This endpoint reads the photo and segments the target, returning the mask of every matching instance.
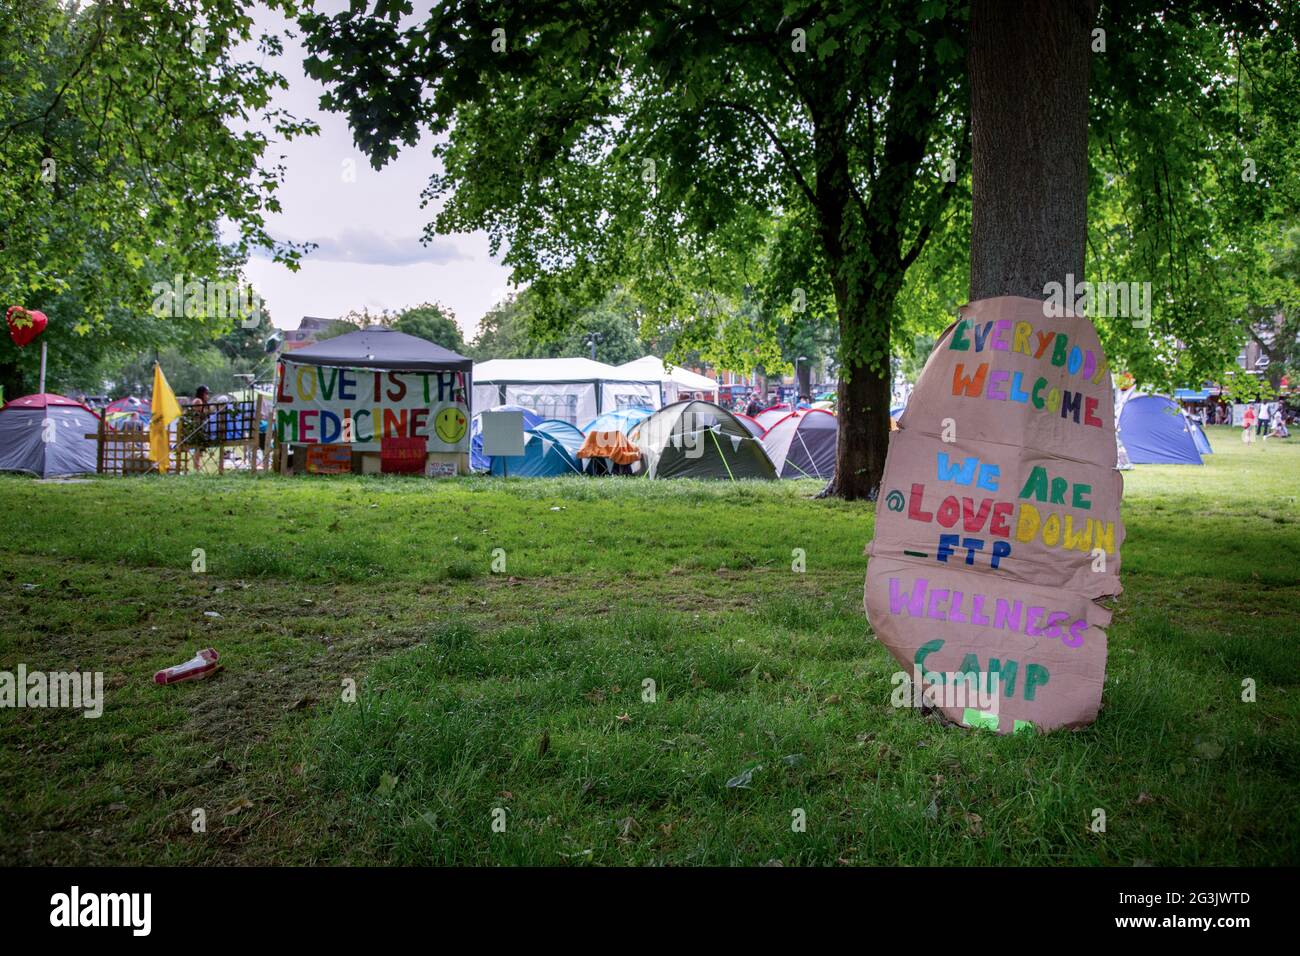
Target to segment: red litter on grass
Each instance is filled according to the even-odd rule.
[[[183,663],[156,672],[153,679],[156,684],[165,685],[186,681],[206,678],[219,669],[219,653],[214,649],[208,648],[199,651],[195,657]]]

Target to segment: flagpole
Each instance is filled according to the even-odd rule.
[[[46,368],[47,348],[47,343],[42,338],[41,353],[41,358],[38,394],[45,394],[45,389]]]

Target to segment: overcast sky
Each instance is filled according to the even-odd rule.
[[[324,88],[303,73],[301,37],[283,37],[290,24],[278,13],[257,9],[257,27],[282,34],[284,44],[283,60],[271,64],[288,81],[289,89],[277,92],[275,104],[299,118],[311,118],[322,128],[319,135],[287,142],[273,140],[264,158],[268,167],[282,157],[286,175],[278,193],[283,212],[268,217],[269,231],[278,240],[315,241],[320,247],[307,255],[297,274],[261,256],[249,260],[244,274],[262,296],[276,326],[294,329],[303,315],[335,317],[354,309],[397,309],[427,301],[441,302],[453,311],[468,340],[485,312],[507,294],[509,272],[491,257],[484,233],[443,237],[426,246],[420,243],[421,231],[437,210],[420,208],[420,194],[436,166],[427,137],[414,147],[407,147],[381,171],[375,171],[355,147],[344,116],[321,110],[317,102]],[[341,6],[337,0],[318,0],[317,9],[328,10]],[[354,182],[344,175],[351,168]]]

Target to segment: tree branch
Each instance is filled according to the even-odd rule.
[[[800,168],[796,158],[788,147],[780,138],[759,111],[747,104],[714,98],[706,101],[705,105],[712,105],[738,112],[752,119],[769,139],[783,160],[788,170],[808,202],[816,208],[816,196]]]

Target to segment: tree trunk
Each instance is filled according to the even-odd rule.
[[[823,493],[849,499],[874,499],[881,483],[888,447],[891,383],[888,377],[865,366],[842,369],[838,389],[838,442],[835,478]]]
[[[35,389],[25,389],[25,383],[23,374],[16,362],[6,361],[0,361],[0,391],[6,401],[23,396]]]
[[[838,438],[835,476],[820,496],[837,496],[849,500],[874,500],[881,483],[888,450],[892,380],[889,359],[889,345],[893,309],[904,280],[903,266],[895,260],[892,271],[885,267],[871,272],[864,257],[847,255],[831,269],[831,282],[836,298],[840,338],[846,357],[840,368],[837,395]],[[888,263],[884,254],[872,257],[876,263]],[[875,362],[862,358],[875,355]]]
[[[808,395],[811,399],[812,393],[812,366],[807,362],[803,362],[799,364],[795,378],[796,391],[798,395]]]
[[[970,77],[972,138],[972,227],[970,300],[1006,295],[1045,299],[1047,282],[1083,281],[1086,243],[1088,86],[1091,30],[1095,14],[1094,0],[974,0],[971,10],[968,61]],[[1074,302],[1071,290],[1066,288],[1066,302]]]
[[[816,186],[821,239],[835,301],[844,361],[840,368],[837,405],[838,439],[835,476],[820,495],[873,501],[881,483],[888,449],[890,382],[889,349],[892,309],[902,282],[904,271],[893,232],[885,227],[874,229],[853,219],[845,118],[841,112],[829,112],[818,119],[815,149],[817,164]]]
[[[850,132],[845,102],[831,96],[811,111],[814,126],[815,198],[822,246],[837,307],[842,361],[838,394],[839,427],[836,474],[822,494],[873,501],[881,484],[888,448],[891,389],[890,346],[893,311],[908,267],[924,244],[934,221],[928,221],[905,252],[903,225],[908,220],[915,182],[927,154],[938,99],[935,67],[918,44],[903,43],[893,62],[900,92],[889,97],[888,120],[879,146],[882,158],[868,199],[857,194],[850,171]]]

